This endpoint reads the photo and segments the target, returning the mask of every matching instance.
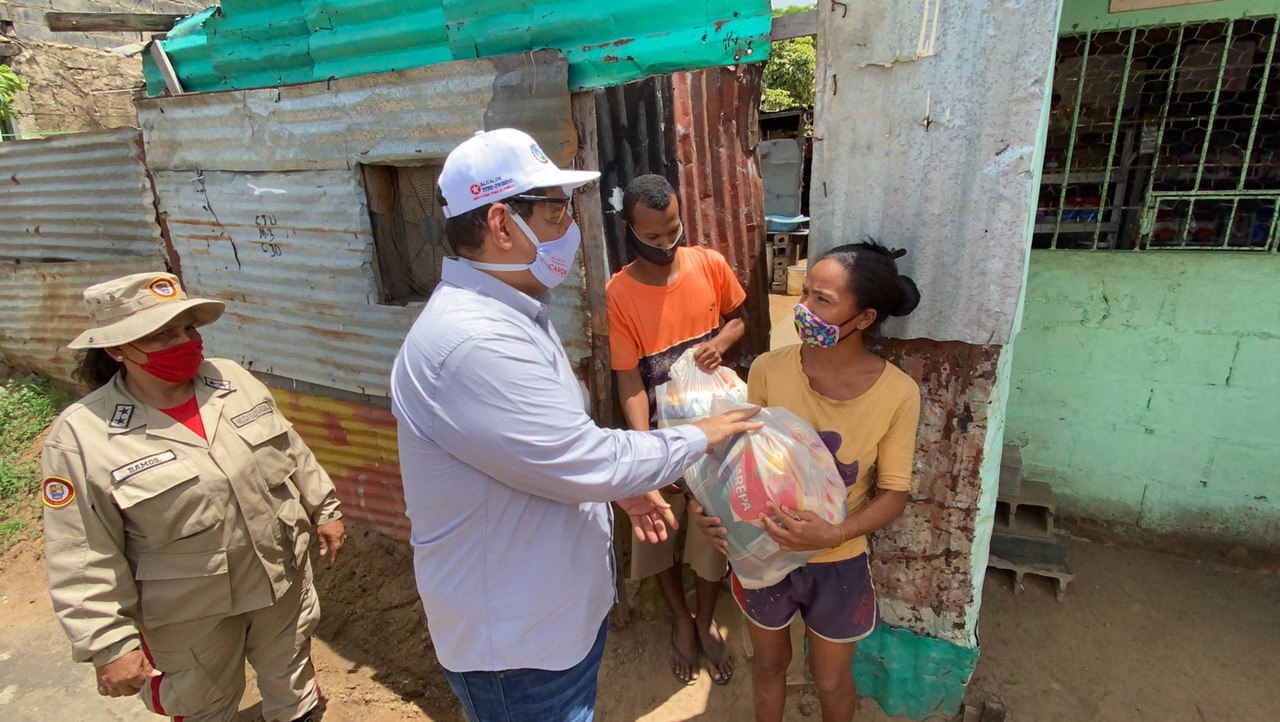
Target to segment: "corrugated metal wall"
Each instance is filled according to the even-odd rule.
[[[191,292],[227,301],[228,314],[205,334],[211,350],[253,369],[330,388],[386,397],[391,360],[422,305],[379,306],[372,266],[373,238],[359,166],[364,163],[416,164],[441,161],[452,148],[478,130],[511,125],[529,131],[560,166],[569,166],[577,149],[566,82],[567,63],[553,50],[520,56],[453,63],[394,73],[299,86],[146,100],[138,106],[161,209],[166,215]],[[572,359],[581,366],[591,349],[581,268],[556,292],[553,316]]]
[[[120,129],[42,139],[0,143],[0,261],[17,259],[27,263],[51,260],[76,261],[130,257],[161,258],[164,246],[154,207],[154,199],[143,158],[140,134],[134,129]]]
[[[672,75],[676,147],[684,221],[689,242],[708,246],[723,253],[748,292],[747,309],[750,319],[742,346],[743,353],[748,356],[768,350],[769,322],[766,270],[763,266],[764,231],[764,194],[759,155],[759,109],[764,63],[749,63],[730,68],[713,68]]]
[[[69,387],[81,387],[72,377],[76,355],[64,347],[91,322],[83,305],[82,290],[90,285],[131,273],[165,270],[158,254],[150,257],[130,257],[87,262],[0,264],[0,352],[8,363],[26,370],[37,371]]]
[[[391,71],[468,58],[501,56],[545,48],[561,49],[571,64],[569,83],[574,90],[622,83],[656,73],[765,59],[769,53],[770,5],[764,0],[708,0],[694,4],[683,0],[629,0],[613,3],[604,14],[597,0],[566,0],[555,3],[535,3],[524,0],[425,0],[408,4],[391,0],[223,0],[222,4],[177,25],[162,44],[187,92],[268,87]],[[143,58],[150,93],[158,94],[164,87],[152,57]]]
[[[272,393],[284,414],[315,453],[319,462],[329,474],[343,503],[343,512],[348,521],[357,521],[386,535],[402,539],[408,539],[410,526],[404,514],[405,508],[399,470],[395,419],[390,412],[350,402],[273,388]]]
[[[594,92],[599,143],[603,221],[609,260],[614,273],[634,258],[625,242],[621,205],[622,193],[628,183],[638,176],[652,173],[664,176],[675,186],[679,187],[679,174],[676,159],[671,75],[661,75]]]

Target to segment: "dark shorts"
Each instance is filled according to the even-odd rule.
[[[786,629],[798,613],[808,628],[819,637],[834,642],[855,642],[869,635],[878,621],[876,596],[869,569],[868,555],[864,553],[851,559],[836,562],[807,564],[791,572],[780,583],[760,589],[745,589],[736,576],[730,574],[734,598],[750,621],[757,626],[772,630]]]

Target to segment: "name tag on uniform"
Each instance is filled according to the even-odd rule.
[[[176,460],[176,455],[173,451],[169,450],[133,461],[112,471],[111,475],[113,480],[117,484],[138,473],[172,461]]]
[[[256,405],[248,411],[231,418],[233,425],[238,428],[242,427],[272,412],[270,404],[264,401]]]
[[[211,388],[218,390],[231,390],[231,385],[228,380],[203,377],[204,383]]]

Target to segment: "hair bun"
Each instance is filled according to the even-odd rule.
[[[892,313],[893,316],[899,317],[908,315],[916,309],[921,299],[921,294],[916,283],[910,277],[903,275],[899,275],[897,279],[903,294],[902,301]],[[905,250],[899,249],[899,252],[905,254]]]

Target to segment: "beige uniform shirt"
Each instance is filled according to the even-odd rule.
[[[307,553],[314,526],[340,518],[334,485],[313,454],[280,413],[268,389],[235,362],[213,358],[202,363],[194,386],[207,441],[169,416],[132,398],[120,376],[66,409],[53,426],[42,456],[46,557],[54,610],[73,644],[73,658],[100,666],[138,647],[139,630],[205,618],[238,614],[270,605],[297,582],[311,583]]]

